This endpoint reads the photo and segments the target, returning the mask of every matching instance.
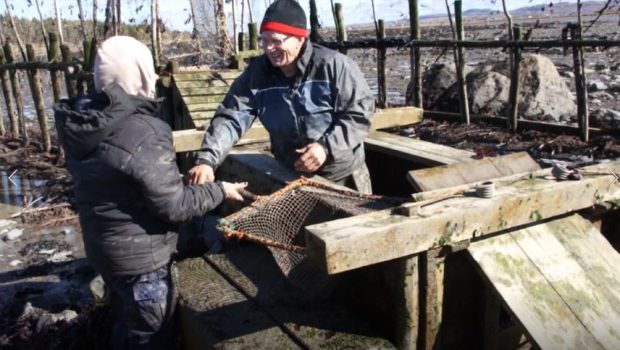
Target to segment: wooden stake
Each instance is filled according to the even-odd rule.
[[[0,76],[1,86],[6,105],[9,123],[9,128],[11,133],[11,137],[18,138],[19,134],[18,124],[10,89],[8,73],[6,69],[0,69]],[[0,62],[4,63],[4,51],[0,49]],[[4,123],[2,120],[1,126],[2,130],[1,131],[3,136],[5,134],[4,127]]]
[[[520,88],[520,71],[521,49],[517,46],[513,48],[513,59],[510,61],[512,65],[511,70],[511,80],[509,101],[508,110],[508,115],[509,127],[513,132],[517,132],[518,122],[518,107]],[[513,28],[513,36],[515,41],[521,40],[521,29],[518,25]]]
[[[413,87],[410,92],[411,96],[406,96],[408,105],[412,105],[418,107],[422,107],[423,99],[422,95],[421,62],[420,48],[416,46],[412,46],[410,50],[411,74],[411,83]],[[419,7],[418,0],[409,0],[410,18],[410,29],[411,27],[410,37],[411,41],[416,41],[420,39],[419,16]]]
[[[458,78],[460,103],[460,110],[462,118],[462,122],[468,124],[470,123],[469,108],[465,75],[464,70],[465,63],[464,62],[464,56],[463,47],[459,44],[464,38],[464,30],[462,14],[462,0],[455,0],[454,4],[455,10],[455,18],[457,34],[457,61],[456,66]]]
[[[258,37],[257,32],[257,24],[255,23],[248,23],[249,44],[249,48],[250,50],[254,50],[258,49],[257,40]]]
[[[67,93],[68,97],[71,98],[76,96],[76,81],[73,79],[71,79],[71,72],[68,66],[65,71],[65,81]],[[67,45],[61,45],[60,50],[61,48],[62,61],[65,63],[70,63],[72,59],[72,55],[70,49]]]
[[[42,92],[39,72],[36,68],[30,71],[29,80],[30,85],[37,115],[41,131],[43,145],[45,152],[49,152],[51,149],[51,142],[45,110],[43,94]],[[29,62],[34,62],[36,59],[32,44],[26,44],[26,49]]]
[[[347,36],[347,32],[344,23],[344,18],[342,14],[342,3],[334,3],[334,18],[336,23],[337,33],[337,41],[340,43],[346,42],[348,40]],[[348,53],[346,49],[340,49],[339,51],[344,54]]]
[[[53,63],[60,61],[60,58],[58,40],[56,34],[50,31],[49,36],[49,43],[48,60]],[[53,96],[55,102],[59,100],[61,96],[62,87],[61,86],[61,72],[57,69],[50,69],[50,74],[52,86]]]
[[[320,26],[318,20],[318,13],[315,0],[310,0],[309,4],[310,10],[310,25],[311,29],[310,36],[310,41],[316,43],[317,43],[322,40],[321,39],[319,31]]]
[[[11,86],[13,93],[13,95],[17,110],[17,118],[21,136],[22,138],[22,144],[25,146],[29,144],[29,139],[28,134],[25,123],[24,110],[22,88],[21,79],[21,75],[19,71],[15,70],[9,70],[9,74],[11,82]],[[7,64],[10,64],[14,62],[13,52],[11,43],[7,41],[4,47],[4,52]]]
[[[575,77],[575,83],[577,99],[577,104],[578,122],[581,138],[584,142],[588,142],[589,138],[589,129],[587,101],[587,89],[585,71],[583,68],[583,49],[575,46],[573,48],[573,58]],[[570,29],[571,31],[571,38],[574,40],[581,40],[579,26],[577,25],[572,25]]]
[[[378,107],[383,108],[387,108],[387,98],[386,75],[386,62],[387,56],[385,47],[381,45],[381,41],[385,38],[385,29],[383,20],[378,20],[378,29],[377,33],[378,45],[377,51],[378,55],[377,59],[378,67],[377,71],[378,83]]]

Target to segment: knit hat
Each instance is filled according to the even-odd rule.
[[[158,77],[154,70],[154,66],[152,56],[150,50],[143,44],[134,38],[127,36],[114,36],[104,41],[101,45],[97,52],[94,67],[94,80],[95,90],[99,92],[110,84],[115,83],[119,85],[127,94],[154,98],[156,81]]]
[[[266,10],[260,29],[260,33],[267,31],[271,31],[301,37],[306,37],[308,36],[306,16],[304,11],[297,1],[293,0],[276,0]]]

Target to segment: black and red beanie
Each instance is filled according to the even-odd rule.
[[[267,31],[272,31],[284,34],[302,37],[306,37],[308,36],[306,15],[303,9],[296,0],[276,0],[267,8],[260,27],[260,33]]]

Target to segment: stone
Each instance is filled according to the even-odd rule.
[[[456,68],[454,62],[444,62],[442,63],[436,63],[430,66],[424,73],[422,78],[423,107],[426,109],[433,109],[438,99],[448,91],[457,81]],[[473,70],[470,66],[465,66],[465,72],[466,74]],[[408,90],[412,89],[409,85]]]
[[[39,319],[37,323],[36,328],[37,333],[38,333],[50,326],[62,321],[66,322],[70,322],[77,318],[78,314],[75,311],[67,309],[59,313],[44,313]]]
[[[23,230],[21,229],[13,228],[15,229],[11,229],[6,235],[6,240],[10,241],[18,238],[23,234]]]
[[[520,78],[521,84],[519,108],[519,116],[526,119],[555,121],[568,120],[576,117],[577,109],[575,101],[565,82],[560,76],[555,66],[550,59],[541,55],[526,55],[521,62],[521,71]]]
[[[604,83],[600,81],[592,81],[588,83],[587,91],[590,92],[604,91],[608,89],[608,86]]]
[[[467,75],[468,98],[470,106],[470,111],[475,114],[481,114],[498,116],[502,116],[506,115],[506,110],[509,98],[510,84],[510,79],[505,76],[495,72],[478,72],[474,71]]]
[[[23,263],[22,261],[15,259],[16,260],[12,260],[9,264],[11,267],[15,267]]]

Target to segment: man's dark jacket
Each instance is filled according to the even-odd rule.
[[[66,153],[67,166],[74,180],[74,189],[87,256],[92,265],[101,273],[112,275],[135,275],[150,272],[166,264],[175,250],[177,239],[177,228],[175,223],[208,212],[224,199],[223,187],[219,183],[191,186],[184,186],[175,161],[171,129],[166,123],[156,118],[159,105],[157,100],[126,94],[120,86],[113,84],[100,93],[71,100],[62,100],[54,106],[57,132]]]

